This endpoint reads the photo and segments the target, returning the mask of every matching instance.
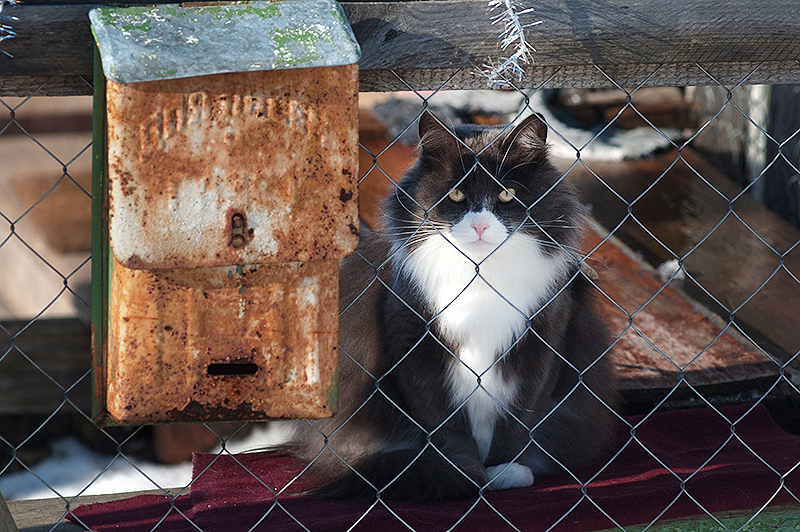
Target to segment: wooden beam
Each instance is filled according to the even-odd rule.
[[[543,23],[528,29],[527,37],[536,48],[535,60],[524,86],[535,86],[547,80],[549,87],[587,87],[619,85],[705,85],[720,82],[731,86],[747,78],[748,83],[800,83],[800,19],[793,17],[793,3],[789,0],[730,0],[723,5],[699,0],[670,1],[648,0],[632,3],[625,0],[542,0],[536,3],[534,13],[523,16],[525,24],[539,20]],[[499,45],[500,28],[492,23],[486,0],[443,0],[439,1],[346,2],[342,4],[362,48],[362,91],[407,89],[397,74],[415,89],[435,89],[455,75],[448,88],[485,88],[487,82],[476,73],[487,60],[505,56]],[[12,24],[17,36],[0,44],[13,58],[0,54],[0,95],[26,95],[46,77],[54,79],[39,90],[41,94],[86,94],[90,90],[83,79],[91,79],[92,41],[87,14],[95,1],[77,5],[38,5],[26,2],[4,8],[3,14],[20,18]]]
[[[602,66],[594,64],[551,66],[541,66],[538,60],[535,65],[527,69],[527,79],[516,86],[523,89],[540,88],[609,88],[618,85],[625,88],[663,86],[678,87],[721,84],[730,89],[739,84],[800,84],[800,65],[794,61],[737,62],[656,64],[652,63],[608,65]],[[459,68],[432,68],[380,70],[362,70],[360,76],[360,90],[364,92],[423,90],[488,89],[486,79],[479,75],[479,68],[463,67]]]
[[[49,414],[61,407],[65,400],[64,389],[68,390],[68,398],[79,408],[87,413],[91,410],[90,376],[84,376],[91,367],[90,328],[78,319],[38,319],[29,325],[27,321],[5,321],[0,324],[0,404],[0,414]]]

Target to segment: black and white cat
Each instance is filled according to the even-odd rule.
[[[419,120],[421,156],[385,204],[383,227],[363,235],[357,253],[343,261],[340,268],[340,343],[339,410],[332,419],[301,424],[290,449],[297,456],[312,463],[310,470],[321,484],[319,494],[337,497],[380,496],[385,499],[438,500],[469,496],[483,490],[530,486],[536,475],[578,470],[592,461],[604,447],[610,433],[615,397],[612,364],[606,353],[611,342],[593,308],[591,283],[581,271],[580,240],[583,208],[548,160],[545,142],[548,127],[534,114],[514,128],[462,126],[451,131],[426,111]]]

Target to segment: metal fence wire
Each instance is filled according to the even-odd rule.
[[[507,461],[520,462],[532,454],[552,460],[571,479],[575,492],[605,517],[605,529],[652,530],[679,501],[689,500],[722,530],[742,530],[778,496],[800,504],[800,495],[785,482],[800,464],[776,468],[738,433],[748,418],[764,405],[782,429],[800,435],[797,305],[800,300],[800,258],[798,232],[800,114],[796,87],[735,85],[723,86],[707,71],[709,87],[678,88],[621,87],[609,77],[610,89],[580,90],[551,89],[546,82],[534,90],[462,91],[448,82],[437,90],[362,95],[360,169],[364,235],[393,226],[379,200],[393,194],[416,221],[391,234],[397,245],[378,261],[361,250],[352,258],[370,270],[368,286],[395,294],[399,311],[415,314],[422,336],[409,340],[403,360],[420,345],[433,345],[457,359],[442,324],[470,284],[486,284],[498,302],[499,314],[523,324],[512,331],[498,358],[508,357],[521,337],[544,336],[535,324],[538,315],[559,304],[558,295],[575,283],[586,285],[609,327],[609,341],[589,360],[577,364],[555,344],[544,350],[562,369],[568,384],[550,410],[525,419],[491,382],[495,359],[474,368],[459,360],[471,384],[458,391],[451,411],[432,416],[438,423],[413,419],[385,386],[388,374],[370,374],[372,400],[383,400],[403,424],[413,427],[424,448],[456,467],[457,461],[438,437],[447,422],[464,412],[475,418],[492,413],[527,439]],[[47,496],[64,502],[64,520],[82,501],[77,497],[109,489],[123,470],[135,472],[143,482],[125,485],[125,491],[153,489],[177,501],[196,485],[184,463],[180,485],[153,464],[166,430],[147,427],[96,428],[91,419],[89,395],[90,369],[88,336],[67,337],[48,326],[68,320],[87,331],[89,272],[90,134],[57,123],[63,113],[44,118],[35,113],[38,99],[35,92],[26,98],[0,98],[0,253],[0,489],[7,500]],[[543,253],[566,256],[559,286],[547,287],[540,305],[522,309],[513,288],[489,283],[483,258],[467,257],[454,240],[453,229],[437,221],[442,211],[460,203],[476,174],[491,176],[485,185],[497,196],[489,211],[511,203],[521,214],[492,253],[516,261],[520,251],[504,252],[516,233],[536,232]],[[628,528],[603,501],[593,499],[592,482],[619,465],[624,449],[639,448],[666,469],[679,494],[636,527]],[[715,467],[712,460],[732,441],[741,443],[768,469],[774,485],[766,501],[757,502],[741,521],[725,521],[692,487],[692,479]],[[397,188],[402,174],[415,160],[418,122],[430,111],[447,131],[462,123],[498,125],[484,146],[445,143],[461,152],[459,172],[437,197],[420,197],[420,191]],[[643,442],[639,434],[658,413],[702,406],[729,429],[728,436],[691,470],[676,469]],[[434,309],[422,309],[384,275],[387,268],[408,266],[406,248],[424,237],[451,249],[448,260],[469,260],[474,274]],[[537,437],[547,420],[566,410],[579,395],[596,418],[605,417],[627,435],[588,469],[572,468],[559,448],[543,445]],[[484,157],[506,141],[510,131],[534,111],[543,115],[555,180],[540,190],[523,190],[526,184],[505,182]],[[244,434],[251,434],[248,445],[269,446],[275,424],[213,424],[185,430],[195,442],[211,440],[215,457],[231,456],[243,468],[250,466],[237,452]],[[568,184],[576,190],[579,210],[589,219],[579,239],[561,236],[574,222],[545,220],[537,209]],[[506,529],[519,530],[528,526],[500,511],[491,496],[491,480],[464,474],[475,490],[462,514],[443,529],[453,529],[486,504]],[[336,434],[356,418],[301,422],[320,442],[313,460],[352,456],[336,445]],[[298,530],[318,529],[278,498],[279,492],[267,485],[270,494],[253,529],[270,529],[272,520],[289,513]],[[619,402],[597,387],[591,371],[612,359],[619,370]],[[374,486],[373,502],[364,513],[382,508],[411,531],[422,526],[404,517],[383,486]],[[527,516],[543,530],[556,529],[571,518],[572,506],[561,515],[541,517],[533,507]],[[370,371],[358,350],[340,349],[340,360],[363,375]],[[88,471],[54,470],[47,464],[75,462],[81,453],[92,455]],[[87,355],[78,361],[62,356],[70,342],[85,342]],[[371,291],[364,290],[340,309],[343,325],[347,317]],[[616,257],[632,262],[634,275],[614,270]],[[175,502],[167,511],[201,527]],[[748,405],[732,418],[728,405]],[[751,481],[744,472],[735,482],[745,488]],[[43,412],[37,397],[54,397]],[[301,472],[294,480],[300,486],[313,468]],[[75,453],[55,463],[53,453]],[[80,477],[79,488],[64,481]],[[579,444],[592,446],[591,434]]]

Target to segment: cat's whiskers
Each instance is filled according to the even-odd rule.
[[[543,238],[535,237],[538,244],[543,245],[555,247],[559,249],[563,249],[574,252],[580,252],[581,248],[573,245],[559,242],[549,238]]]
[[[501,181],[510,173],[519,168],[528,165],[533,164],[533,161],[524,161],[510,168],[506,171],[501,174],[498,172],[499,177],[498,180]],[[502,167],[501,170],[502,172]]]
[[[435,235],[439,235],[448,230],[445,223],[435,222],[429,219],[418,225],[407,225],[381,230],[381,234],[392,237],[396,241],[402,239],[401,247],[408,247],[417,243],[422,240]]]
[[[513,145],[513,141],[508,143],[508,145],[502,157],[496,170],[496,175],[500,175],[504,167],[507,157],[510,152]],[[515,136],[513,140],[516,140],[516,136]]]
[[[399,191],[400,191],[400,186],[396,187],[395,186],[395,190],[394,194],[398,204],[408,213],[414,217],[422,221],[426,220],[426,216],[421,216],[408,207],[401,199]],[[414,200],[409,198],[412,203],[416,202]],[[404,191],[404,194],[408,195],[408,193]]]
[[[582,249],[572,246],[555,242],[538,239],[537,240],[538,245],[543,248],[547,248],[559,251],[564,252],[569,256],[570,260],[579,261],[585,261],[587,258]]]
[[[538,221],[534,219],[530,216],[526,216],[525,223],[531,224],[542,227],[564,227],[576,229],[581,226],[575,224],[574,221],[561,218],[554,219],[550,220]]]
[[[462,171],[465,179],[468,173],[464,161],[464,156],[460,157],[459,158],[462,168]]]
[[[511,187],[516,188],[518,193],[523,190],[526,192],[530,192],[530,190],[527,186],[520,182],[516,180],[510,180],[501,184],[507,188]],[[503,180],[508,173],[507,172],[501,176],[498,180],[499,181]],[[498,171],[497,175],[500,175]]]
[[[435,230],[431,227],[425,227],[425,224],[418,224],[420,225],[391,227],[378,229],[376,232],[386,236],[408,236],[425,231]]]
[[[530,223],[525,225],[541,229],[564,229],[577,230],[581,228],[579,226],[565,222],[564,224],[548,223]]]

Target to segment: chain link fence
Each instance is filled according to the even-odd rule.
[[[505,403],[490,378],[497,361],[466,370],[473,382],[435,424],[409,418],[385,383],[389,374],[369,374],[373,384],[368,396],[387,399],[404,422],[418,427],[423,447],[458,465],[437,437],[444,423],[466,413],[474,419],[491,411],[529,437],[507,462],[519,462],[538,452],[554,460],[574,503],[556,512],[513,513],[489,488],[493,479],[470,477],[475,493],[449,522],[423,523],[430,508],[397,505],[383,486],[374,485],[372,503],[346,517],[345,530],[381,510],[386,528],[449,530],[485,511],[497,519],[485,529],[529,530],[531,519],[541,531],[567,526],[580,502],[596,509],[595,529],[652,530],[686,503],[724,530],[742,530],[773,501],[800,503],[795,478],[800,459],[795,452],[779,464],[749,437],[748,424],[764,407],[782,430],[800,435],[800,380],[798,376],[800,280],[799,185],[797,87],[784,86],[718,85],[709,71],[709,87],[678,88],[620,87],[586,90],[551,89],[546,82],[536,90],[462,91],[446,82],[439,90],[361,94],[361,212],[366,234],[387,228],[383,198],[393,195],[417,217],[394,237],[396,251],[376,260],[362,251],[352,260],[366,260],[370,288],[391,292],[418,317],[423,336],[411,340],[404,357],[431,341],[458,359],[441,324],[471,284],[484,282],[523,324],[499,355],[508,358],[519,338],[544,335],[534,324],[537,314],[558,306],[557,296],[574,282],[587,286],[609,330],[609,341],[584,365],[574,365],[558,345],[549,346],[548,355],[563,367],[567,388],[551,401],[554,410],[521,420],[516,405]],[[279,529],[328,530],[322,516],[305,514],[281,495],[306,485],[311,469],[291,470],[287,489],[271,485],[241,451],[279,443],[291,430],[284,424],[206,424],[201,426],[96,428],[91,420],[89,351],[91,102],[84,98],[39,99],[34,92],[27,98],[0,98],[0,214],[5,226],[0,235],[0,489],[7,500],[55,496],[64,504],[64,520],[80,503],[79,496],[108,491],[154,490],[169,500],[157,523],[189,522],[188,530],[211,530],[180,502],[206,480],[229,486],[214,474],[212,465],[225,458],[249,473],[235,482],[257,482],[266,502],[239,515],[256,516],[244,529]],[[526,307],[479,270],[487,258],[468,257],[477,273],[433,310],[420,307],[394,286],[383,270],[401,267],[402,248],[424,237],[456,250],[452,228],[434,223],[439,211],[464,199],[453,193],[483,171],[503,204],[507,198],[523,212],[508,234],[535,230],[542,247],[565,256],[567,274],[539,305]],[[415,163],[418,121],[429,110],[449,129],[463,123],[498,126],[487,146],[500,145],[513,127],[534,111],[545,118],[550,158],[558,179],[526,200],[520,184],[508,184],[483,158],[489,148],[456,146],[464,165],[439,197],[420,199],[417,190],[397,189],[403,173]],[[588,467],[577,469],[538,439],[543,422],[562,411],[580,394],[594,417],[607,417],[620,437]],[[599,489],[605,474],[625,470],[627,453],[634,448],[661,466],[675,495],[665,504],[640,513],[642,522],[627,523]],[[721,465],[714,459],[736,443],[765,467],[758,478],[743,470],[730,489],[762,481],[766,498],[755,498],[741,521],[726,521],[695,481]],[[711,425],[721,424],[727,436],[705,450],[689,469],[672,465],[669,441],[654,449],[645,434],[675,419],[675,444],[702,437]],[[542,218],[536,206],[567,184],[576,190],[579,208],[588,218],[581,241],[564,240],[559,223]],[[320,439],[313,461],[350,456],[335,443],[342,424],[361,422],[355,418],[303,423]],[[610,359],[619,368],[619,403],[597,387],[590,370]],[[343,325],[363,297],[372,297],[366,286],[341,308]],[[341,349],[342,362],[369,371],[357,350]],[[194,465],[159,465],[185,459],[187,451],[211,451]],[[704,408],[691,427],[668,415]],[[506,234],[492,253],[499,256],[512,239]],[[484,395],[491,398],[487,407],[474,406]],[[85,472],[68,467],[69,462],[84,464]],[[549,477],[535,475],[534,488]],[[595,444],[589,435],[581,445]]]

